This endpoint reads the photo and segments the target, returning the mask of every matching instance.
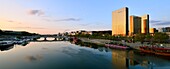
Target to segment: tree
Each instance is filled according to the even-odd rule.
[[[159,43],[163,43],[170,38],[169,37],[166,33],[162,33],[158,32],[160,33],[155,33],[153,37],[154,41]]]
[[[139,33],[141,34],[136,34],[135,37],[134,37],[136,41],[139,41],[143,44],[145,38],[145,34],[143,34]]]
[[[145,37],[146,41],[151,41],[152,39],[152,38],[151,34],[146,34]]]
[[[3,34],[3,32],[0,28],[0,34]]]

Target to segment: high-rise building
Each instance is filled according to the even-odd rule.
[[[147,34],[148,32],[149,34],[149,15],[147,14],[143,16],[142,15],[141,26],[141,33]]]
[[[129,34],[130,36],[138,33],[141,33],[141,17],[137,16],[130,16],[129,30]]]
[[[118,10],[112,12],[112,35],[121,35],[125,36],[128,35],[128,9],[129,8],[126,7],[122,8]]]

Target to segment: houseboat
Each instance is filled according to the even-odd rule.
[[[157,55],[166,56],[170,56],[170,48],[167,48],[159,46],[140,46],[140,51],[144,53],[147,53]]]
[[[125,49],[123,50],[131,49],[129,46],[125,45],[112,42],[108,43],[106,43],[105,46],[110,48],[117,49]]]
[[[0,48],[9,46],[13,46],[14,44],[14,42],[10,41],[0,41]]]

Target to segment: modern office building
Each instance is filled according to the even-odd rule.
[[[128,14],[128,9],[129,8],[125,7],[123,8],[122,8],[118,10],[112,12],[112,35],[121,35],[125,36],[128,35],[128,17],[129,19]]]
[[[141,33],[141,17],[137,16],[130,16],[129,30],[129,35],[131,36],[138,33]]]
[[[142,15],[141,24],[141,33],[144,33],[145,34],[149,33],[149,15],[147,14],[143,16]]]

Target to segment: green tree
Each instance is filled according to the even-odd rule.
[[[166,33],[162,33],[158,32],[160,33],[155,33],[153,37],[154,41],[159,43],[163,43],[170,38],[169,37]]]
[[[3,34],[3,32],[0,28],[0,34]]]
[[[136,34],[135,37],[134,37],[136,41],[139,41],[143,44],[145,38],[145,34],[143,34],[139,33],[141,34]]]
[[[151,41],[152,39],[152,38],[151,34],[146,34],[145,37],[146,41]]]

